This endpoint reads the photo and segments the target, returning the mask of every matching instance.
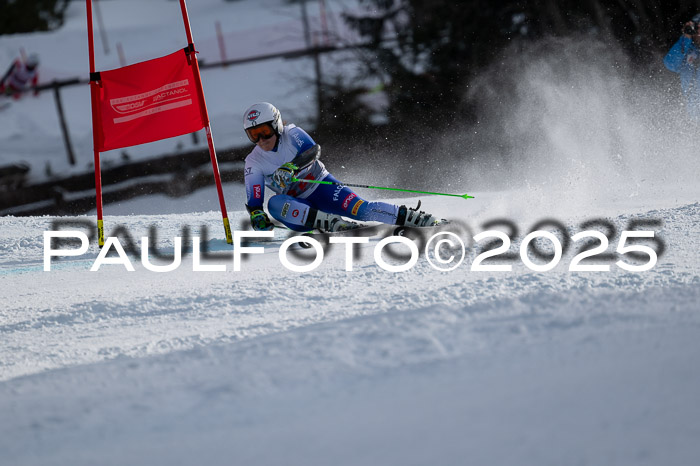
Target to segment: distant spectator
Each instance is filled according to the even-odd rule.
[[[664,64],[669,70],[680,74],[681,86],[686,102],[688,114],[695,119],[700,121],[700,74],[697,72],[700,64],[700,37],[699,33],[700,19],[700,14],[696,14],[691,20],[684,24],[681,37],[673,46],[664,59]]]
[[[39,59],[36,54],[31,54],[25,62],[20,59],[15,60],[0,81],[0,94],[11,95],[16,99],[20,98],[23,92],[33,87],[36,88],[38,81],[38,71]],[[38,92],[35,88],[34,95],[38,95]]]

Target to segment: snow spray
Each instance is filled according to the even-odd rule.
[[[528,193],[528,204],[535,202],[544,208],[562,207],[581,213],[599,205],[634,196],[657,196],[672,186],[688,186],[697,182],[696,175],[700,170],[695,133],[698,128],[690,122],[679,98],[677,76],[665,70],[659,57],[657,71],[640,71],[611,39],[610,44],[586,35],[569,38],[548,38],[534,43],[516,44],[509,48],[473,81],[466,92],[466,100],[476,102],[479,121],[475,124],[465,124],[455,145],[468,156],[463,158],[463,179],[452,180],[467,182],[478,190],[476,183],[495,189],[519,187]],[[447,151],[447,145],[437,150]]]

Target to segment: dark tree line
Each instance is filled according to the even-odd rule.
[[[491,0],[460,1],[448,0],[360,0],[367,12],[346,14],[344,20],[371,45],[362,55],[365,74],[385,82],[389,100],[389,117],[392,122],[409,124],[420,114],[422,122],[441,121],[435,114],[453,111],[460,103],[460,97],[452,90],[460,88],[484,66],[494,61],[505,47],[518,42],[524,43],[546,37],[562,37],[575,35],[591,37],[622,47],[638,67],[650,66],[662,51],[666,51],[680,35],[681,24],[700,11],[699,1],[680,0],[524,0],[495,2]],[[329,95],[328,105],[336,112],[350,102],[356,89],[336,90]],[[348,105],[356,117],[360,113],[356,105]]]
[[[44,31],[56,28],[63,24],[63,16],[69,0],[0,0],[0,34],[6,34],[21,33],[37,31]]]

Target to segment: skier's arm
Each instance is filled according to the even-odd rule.
[[[245,171],[244,173],[247,199],[246,208],[250,216],[251,225],[255,231],[268,231],[273,229],[274,225],[264,211],[263,206],[265,182],[264,176],[261,170],[246,161]]]
[[[263,205],[265,184],[265,179],[261,170],[255,166],[246,162],[244,176],[246,190],[247,206],[254,209],[262,209]]]
[[[288,130],[292,143],[296,149],[296,153],[294,158],[290,162],[286,162],[276,169],[273,175],[273,183],[272,185],[275,189],[284,190],[292,183],[292,179],[302,170],[308,167],[315,162],[320,153],[320,146],[314,143],[313,139],[303,130],[297,127],[293,127]]]
[[[14,61],[10,66],[6,72],[0,80],[0,84],[4,83],[6,80],[12,73],[14,69],[17,64],[17,61]]]
[[[311,147],[303,152],[300,153],[293,159],[291,163],[295,165],[298,169],[302,169],[306,167],[320,158],[321,150],[321,146],[318,144],[316,144]]]
[[[298,127],[293,128],[289,129],[290,136],[293,143],[297,150],[297,156],[301,154],[314,146],[315,144],[314,140],[302,129]]]
[[[273,175],[273,187],[283,190],[293,182],[292,180],[303,170],[315,163],[320,156],[320,145],[316,144],[314,146],[299,154],[290,162],[285,163],[278,168],[276,170]]]
[[[663,63],[670,71],[678,73],[683,65],[686,52],[688,50],[692,47],[692,40],[682,35],[681,38],[677,41],[664,58]]]

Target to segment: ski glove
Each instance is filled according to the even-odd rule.
[[[274,228],[274,224],[270,220],[266,213],[261,210],[255,210],[250,213],[251,224],[254,230],[259,231],[269,231]]]
[[[292,179],[296,174],[297,166],[289,162],[287,162],[281,166],[274,172],[272,182],[273,180],[273,186],[281,190],[283,190],[287,187],[292,183]]]

